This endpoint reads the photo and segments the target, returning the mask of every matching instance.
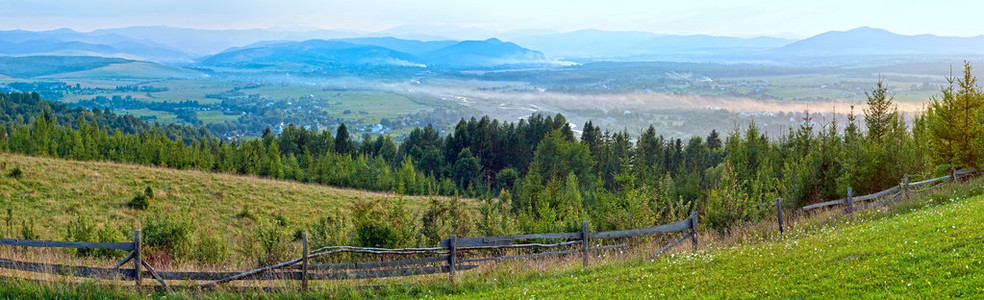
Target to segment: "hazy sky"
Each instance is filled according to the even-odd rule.
[[[217,29],[240,28],[297,27],[375,31],[397,26],[425,27],[477,27],[493,31],[505,31],[523,29],[550,29],[562,31],[590,28],[608,30],[634,30],[673,34],[701,34],[747,36],[763,35],[808,36],[830,30],[844,30],[862,26],[878,27],[905,34],[928,33],[955,36],[972,36],[984,34],[984,1],[962,0],[875,0],[835,0],[813,1],[783,0],[743,0],[721,1],[689,0],[640,0],[636,1],[616,0],[465,0],[455,1],[421,0],[406,1],[402,0],[287,0],[269,1],[247,0],[21,0],[0,0],[0,30],[16,29],[39,30],[65,28],[86,31],[101,28],[153,25]]]

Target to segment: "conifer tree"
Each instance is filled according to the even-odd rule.
[[[938,164],[953,164],[961,166],[977,166],[981,157],[981,150],[984,145],[984,126],[981,122],[982,107],[984,109],[984,97],[976,83],[976,79],[972,74],[972,67],[969,62],[965,62],[963,75],[960,79],[952,76],[947,78],[948,85],[941,90],[941,95],[933,97],[926,114],[927,122],[927,129],[930,134],[930,140],[933,150],[936,154],[935,159]],[[954,88],[954,82],[958,85],[959,89]]]
[[[876,84],[876,88],[870,92],[865,92],[867,100],[867,106],[864,111],[865,122],[868,128],[868,137],[870,140],[877,141],[888,135],[890,130],[894,128],[899,121],[899,114],[896,107],[893,104],[893,97],[887,96],[888,88],[885,84],[883,78],[880,78]]]

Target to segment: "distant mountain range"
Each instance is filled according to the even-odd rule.
[[[572,58],[594,58],[598,59],[642,56],[664,54],[709,54],[742,52],[759,51],[777,48],[793,42],[793,40],[769,37],[743,38],[700,35],[663,35],[646,32],[586,30],[580,30],[571,32],[524,36],[511,39],[521,45],[542,51],[551,55]]]
[[[494,38],[482,41],[441,41],[427,42],[389,38],[363,38],[359,39],[329,40],[311,40],[300,42],[263,43],[241,48],[232,49],[201,59],[201,65],[208,66],[251,68],[259,68],[275,66],[326,66],[382,66],[419,67],[424,68],[428,66],[449,67],[485,67],[513,65],[546,64],[550,63],[542,53],[521,47],[513,43],[502,41]]]
[[[427,28],[401,27],[375,32],[324,30],[279,30],[259,29],[237,30],[206,30],[152,26],[95,30],[91,32],[78,32],[67,29],[34,32],[20,30],[0,31],[0,56],[94,56],[160,63],[188,67],[239,67],[337,65],[436,67],[462,68],[549,64],[564,60],[580,62],[613,60],[622,61],[685,61],[696,62],[795,61],[801,59],[849,56],[941,56],[966,57],[984,56],[984,36],[970,37],[946,37],[931,35],[900,35],[881,29],[863,27],[846,31],[831,31],[801,40],[766,37],[745,38],[699,35],[664,35],[645,32],[586,30],[563,33],[533,30],[501,33],[503,40],[496,38],[468,40],[454,40],[419,32]],[[475,28],[462,28],[455,31],[460,36],[478,36],[495,34]]]
[[[802,56],[876,55],[984,55],[984,36],[968,37],[945,37],[927,34],[911,36],[896,34],[880,28],[862,27],[847,31],[831,31],[785,45],[775,52],[783,54]]]

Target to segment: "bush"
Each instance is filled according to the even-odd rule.
[[[185,259],[193,257],[191,254],[191,248],[193,243],[192,234],[192,224],[186,219],[182,219],[178,213],[173,216],[158,215],[156,214],[145,218],[143,224],[143,240],[145,245],[149,247],[155,247],[166,250],[172,257]]]
[[[213,234],[200,234],[198,239],[197,248],[198,250],[196,254],[197,260],[203,263],[218,264],[225,262],[229,256],[229,250],[224,240],[219,235]]]
[[[287,253],[288,247],[288,242],[291,238],[291,233],[289,229],[282,218],[276,219],[260,218],[257,225],[256,232],[257,241],[261,251],[258,256],[259,264],[264,265],[278,262],[283,259]]]
[[[127,203],[127,206],[136,209],[144,210],[148,207],[150,203],[149,202],[150,198],[143,194],[139,194],[132,199]]]
[[[407,210],[404,199],[393,203],[384,200],[359,203],[352,209],[355,216],[355,226],[354,241],[357,245],[365,247],[376,247],[389,248],[415,246],[417,241],[417,217]]]
[[[91,220],[91,219],[79,213],[76,218],[67,224],[67,229],[66,240],[77,242],[95,242],[97,238],[97,233],[95,224]],[[74,249],[77,256],[88,256],[92,255],[93,249]]]
[[[14,167],[14,168],[10,170],[7,174],[8,177],[12,178],[19,179],[23,176],[23,171],[19,168],[21,167]]]
[[[97,241],[100,243],[119,243],[124,241],[125,236],[119,229],[110,227],[107,222],[102,228],[98,229],[96,233]],[[105,257],[121,257],[126,254],[124,250],[106,249],[97,249],[93,255]]]
[[[349,220],[337,208],[332,216],[327,216],[323,217],[309,227],[309,241],[313,248],[318,248],[328,246],[348,245],[350,241],[351,231]]]

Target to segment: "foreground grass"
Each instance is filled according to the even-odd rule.
[[[777,242],[713,251],[679,255],[656,261],[640,261],[627,265],[612,265],[581,271],[571,271],[544,277],[505,283],[489,289],[463,292],[463,296],[470,298],[487,298],[495,296],[550,298],[607,298],[612,295],[627,297],[740,298],[776,297],[781,298],[831,298],[850,297],[892,298],[983,297],[984,290],[984,196],[970,199],[951,198],[952,203],[907,212],[905,207],[886,215],[882,212],[871,212],[839,220],[840,224],[825,227],[806,236],[789,238]]]

